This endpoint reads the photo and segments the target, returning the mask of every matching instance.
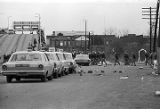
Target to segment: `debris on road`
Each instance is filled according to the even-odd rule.
[[[139,67],[139,69],[143,69],[143,67]]]
[[[81,75],[79,76],[83,76],[84,71],[83,70],[79,70],[78,73],[79,74]]]
[[[120,73],[122,73],[121,69],[119,72]]]
[[[88,70],[88,73],[93,73],[93,71],[92,70]]]
[[[158,76],[158,74],[154,71],[153,70],[152,74]]]
[[[160,91],[155,91],[155,95],[158,96],[160,96]]]
[[[94,76],[105,76],[103,74],[99,73],[98,74],[94,74]]]
[[[119,78],[121,79],[128,79],[128,76],[123,76],[121,77]]]
[[[144,79],[143,75],[141,78],[142,82]]]
[[[101,70],[101,73],[104,73],[104,70]]]
[[[113,73],[120,72],[118,73],[123,73],[122,70],[118,71],[114,70]]]
[[[118,71],[114,70],[113,73],[116,73]]]

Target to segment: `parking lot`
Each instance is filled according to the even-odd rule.
[[[4,76],[0,76],[0,109],[159,109],[160,105],[159,102],[160,96],[155,95],[155,91],[160,90],[160,86],[159,85],[160,81],[159,76],[152,75],[152,69],[148,66],[143,66],[143,64],[139,64],[138,66],[113,66],[113,65],[105,67],[103,66],[86,66],[82,67],[83,73],[82,77],[80,74],[72,74],[50,81],[44,83],[39,80],[23,80],[19,82],[13,81],[13,83],[7,83]],[[88,70],[92,70],[92,73],[88,73],[87,74]]]

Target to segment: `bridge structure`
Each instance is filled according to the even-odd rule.
[[[30,34],[33,34],[34,32],[38,33],[37,32],[40,28],[40,22],[38,21],[14,21],[13,24],[13,28],[16,34],[16,32],[21,32],[22,34],[27,31],[28,32],[29,30]]]

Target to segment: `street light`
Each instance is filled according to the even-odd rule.
[[[39,44],[40,46],[39,45],[40,48],[39,49],[41,50],[41,32],[40,23],[41,17],[39,13],[37,13],[35,14],[39,16],[35,16],[39,18],[39,26],[40,38],[39,36],[40,40]]]
[[[8,16],[8,31],[9,29],[9,19],[13,16]]]

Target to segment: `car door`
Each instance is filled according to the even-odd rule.
[[[48,74],[51,75],[52,73],[53,68],[52,63],[51,63],[46,55],[47,54],[43,54],[45,66],[48,71]]]

